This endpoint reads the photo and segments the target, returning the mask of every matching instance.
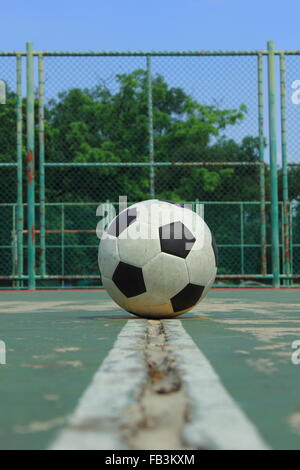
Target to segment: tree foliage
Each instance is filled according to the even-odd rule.
[[[243,103],[236,109],[221,109],[215,105],[204,105],[196,101],[181,88],[170,86],[161,75],[152,77],[153,129],[154,157],[156,162],[172,162],[171,166],[155,167],[155,188],[157,197],[177,201],[259,201],[259,165],[237,166],[217,163],[236,162],[259,162],[259,142],[257,136],[246,136],[240,141],[226,137],[227,130],[239,125],[247,115],[247,108]],[[48,162],[102,163],[139,162],[149,163],[149,145],[147,77],[145,70],[139,69],[127,74],[120,74],[115,77],[114,90],[102,83],[90,89],[73,88],[60,93],[45,105],[45,155]],[[46,168],[46,202],[98,202],[106,200],[116,201],[120,195],[127,195],[130,202],[149,198],[149,167],[128,167],[107,166],[99,168],[87,167]],[[16,95],[9,89],[6,106],[0,106],[0,163],[16,161]],[[231,210],[225,218],[223,210],[206,215],[225,241],[231,244],[239,230],[240,214]],[[16,171],[1,169],[0,202],[15,202]],[[300,169],[292,166],[289,170],[290,199],[300,201],[299,181]],[[252,230],[248,243],[254,243],[259,237],[259,218],[248,205],[249,209],[244,216]],[[26,109],[23,101],[23,134],[24,182],[26,169],[25,159]],[[35,105],[36,132],[35,145],[37,153],[39,144],[38,125],[38,103],[36,98]],[[270,200],[270,186],[269,167],[265,163],[266,197]],[[38,181],[39,164],[36,157],[37,201],[39,188]],[[192,162],[204,162],[204,166],[191,166]],[[66,224],[72,224],[73,219],[66,217]],[[188,163],[183,166],[175,166],[179,161]],[[279,195],[283,194],[279,177]],[[295,228],[299,233],[299,223]],[[9,180],[7,171],[11,171]]]
[[[103,84],[90,89],[72,89],[59,94],[57,99],[49,101],[46,111],[46,153],[48,161],[73,161],[77,163],[96,162],[149,162],[149,144],[147,80],[146,72],[140,69],[131,73],[116,76],[117,91],[113,92]],[[193,99],[180,88],[170,87],[161,76],[157,75],[152,82],[153,108],[153,136],[156,162],[198,162],[255,161],[259,160],[258,149],[258,139],[254,137],[247,137],[240,143],[224,138],[224,132],[230,126],[234,126],[243,120],[247,112],[246,106],[242,104],[238,109],[218,109],[215,105],[205,106]],[[215,166],[192,167],[188,166],[159,167],[155,169],[156,192],[158,196],[180,200],[208,199],[223,200],[258,199],[258,168],[247,168],[247,177],[245,167]],[[85,169],[86,178],[77,178],[75,194],[66,189],[69,198],[72,194],[75,199],[90,200],[105,198],[117,199],[120,193],[127,194],[131,200],[147,198],[149,193],[149,168],[130,168],[102,167],[101,171]],[[54,199],[60,195],[54,178],[48,188],[49,198]],[[92,173],[97,176],[98,191],[92,181]],[[69,169],[68,173],[72,181],[76,180],[76,174]],[[68,177],[65,171],[64,182],[69,186]],[[102,194],[99,195],[99,186],[101,182]]]

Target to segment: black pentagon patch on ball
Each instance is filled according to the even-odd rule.
[[[169,254],[183,258],[186,258],[196,240],[193,235],[186,226],[179,221],[178,221],[159,227],[159,235],[160,239],[161,251]]]
[[[173,201],[167,200],[162,200],[162,202],[166,202],[180,207],[184,208],[184,204],[178,203]]]
[[[217,268],[218,265],[218,247],[217,247],[215,239],[213,234],[211,232],[212,238],[212,247],[214,252],[215,258],[215,264]]]
[[[123,262],[120,262],[117,267],[113,275],[112,279],[118,288],[125,296],[129,298],[146,292],[146,289],[143,276],[142,270],[143,269]]]
[[[136,208],[131,208],[119,214],[112,222],[107,232],[109,234],[117,237],[132,223],[136,220],[137,216],[137,212]]]
[[[190,283],[184,288],[180,292],[170,299],[174,312],[175,313],[180,311],[185,310],[194,306],[200,298],[204,290],[205,286],[201,286]]]

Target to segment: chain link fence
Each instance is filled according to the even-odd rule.
[[[45,90],[45,153],[47,169],[46,201],[89,201],[116,200],[120,194],[126,194],[130,200],[146,199],[151,193],[151,177],[155,196],[180,200],[257,200],[259,196],[259,169],[249,166],[260,161],[257,104],[257,56],[222,57],[156,56],[151,57],[151,70],[146,56],[137,57],[133,55],[126,57],[66,57],[44,56]],[[55,166],[56,162],[77,165],[70,167]],[[166,163],[152,169],[145,165],[153,161],[155,165]],[[191,166],[201,161],[208,166]],[[92,168],[78,166],[88,163]],[[176,162],[187,163],[176,167]],[[138,162],[146,167],[137,167]],[[60,184],[63,178],[64,188]],[[252,182],[245,185],[247,179]]]
[[[20,287],[27,286],[27,238],[35,234],[35,277],[38,287],[100,285],[97,263],[96,208],[100,202],[113,201],[124,195],[133,202],[154,197],[182,202],[204,203],[204,217],[214,233],[220,249],[219,284],[272,282],[271,201],[272,183],[269,162],[267,55],[266,51],[256,52],[151,53],[34,53],[34,128],[29,130],[24,82],[26,53],[0,57],[0,76],[8,85],[8,103],[0,106],[0,168],[1,172],[0,199],[0,217],[3,222],[0,237],[0,278],[3,286]],[[288,164],[300,162],[297,135],[295,127],[297,107],[288,96],[285,107],[279,106],[284,90],[287,94],[292,80],[296,79],[296,56],[286,55],[286,78],[282,71],[282,54],[276,54],[276,65],[281,66],[281,95],[279,79],[277,120],[286,112],[286,143],[290,196],[279,206],[280,228],[280,267],[282,275],[286,273],[287,245],[291,256],[290,273],[299,274],[298,258],[299,248],[297,215],[298,211],[300,167]],[[34,133],[35,163],[35,227],[28,226],[26,216],[28,209],[22,204],[26,198],[26,160],[29,152],[23,147],[29,132]],[[278,164],[281,164],[282,144],[279,131],[277,136]],[[290,202],[288,233],[283,233],[287,212],[283,209]],[[283,191],[282,172],[279,168],[279,199]]]
[[[54,203],[46,205],[46,256],[47,274],[52,278],[51,285],[57,285],[56,275],[60,277],[59,281],[62,286],[67,287],[72,286],[76,277],[80,277],[77,281],[78,285],[97,285],[99,275],[97,262],[98,240],[95,235],[95,215],[98,205],[94,203]],[[213,231],[218,241],[220,256],[219,276],[223,276],[223,282],[228,278],[243,274],[255,275],[260,273],[261,263],[260,227],[260,202],[233,202],[229,203],[215,202],[208,202],[203,204],[205,219]],[[119,207],[119,202],[110,202],[118,213]],[[195,211],[200,203],[183,201],[192,205]],[[44,287],[49,284],[49,279],[43,282]]]
[[[1,102],[0,107],[0,175],[1,179],[0,186],[0,278],[18,275],[16,262],[17,256],[16,222],[17,217],[15,204],[18,198],[18,178],[22,179],[17,162],[17,142],[20,147],[21,145],[20,133],[18,140],[17,135],[17,108],[18,102],[17,98],[16,65],[16,59],[14,56],[0,57]],[[9,286],[12,283],[6,278],[2,283]]]

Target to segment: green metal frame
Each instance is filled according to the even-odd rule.
[[[261,249],[261,273],[255,276],[262,279],[272,279],[274,287],[280,287],[280,279],[283,279],[283,285],[290,286],[293,279],[300,277],[293,273],[293,246],[291,220],[292,222],[291,205],[288,199],[288,171],[286,125],[286,95],[285,56],[290,55],[300,55],[300,50],[275,50],[273,41],[268,41],[266,50],[252,51],[225,51],[141,52],[38,52],[33,50],[33,44],[29,42],[26,46],[26,51],[14,52],[0,52],[0,56],[16,56],[16,92],[17,96],[16,119],[17,132],[16,149],[17,161],[13,163],[0,163],[0,167],[17,167],[17,202],[15,210],[16,216],[16,270],[12,276],[0,276],[0,279],[8,278],[17,280],[16,287],[24,288],[24,280],[28,281],[27,287],[35,290],[36,280],[56,278],[47,275],[46,262],[46,224],[45,175],[47,167],[149,167],[150,197],[155,197],[155,168],[165,166],[246,166],[257,165],[259,169],[260,192],[259,197],[261,220],[260,245]],[[153,57],[162,57],[166,56],[194,56],[198,57],[211,56],[257,56],[258,125],[260,162],[155,162],[153,119],[152,84],[151,62]],[[44,57],[73,56],[124,57],[136,56],[145,57],[146,61],[148,108],[149,162],[74,163],[50,162],[45,161],[44,124]],[[264,108],[263,57],[267,57],[268,67],[268,111],[271,187],[271,223],[272,243],[267,245],[266,234],[266,213],[264,141]],[[24,246],[24,209],[22,189],[23,172],[22,153],[22,57],[26,58],[27,95],[26,108],[27,134],[27,203],[28,243]],[[280,86],[280,112],[283,191],[282,196],[282,259],[283,273],[280,274],[279,250],[280,246],[279,235],[279,216],[277,160],[277,141],[276,90],[275,69],[277,65],[276,58],[279,58]],[[35,138],[34,115],[34,57],[38,57],[38,82],[39,182],[39,204],[35,204],[35,151],[34,144]],[[240,207],[241,227],[241,273],[231,277],[247,276],[244,271],[243,216],[243,203]],[[35,237],[35,209],[37,205],[39,210],[39,222],[40,240],[37,247]],[[272,273],[267,273],[267,246],[271,248],[272,256]],[[28,273],[24,276],[24,248],[28,249]],[[39,248],[39,274],[36,273],[36,248]],[[64,260],[64,235],[62,231],[61,246]],[[64,205],[62,205],[62,225],[64,225]],[[62,260],[62,276],[64,276],[63,267],[64,263]]]
[[[281,142],[282,164],[282,187],[283,209],[282,218],[283,228],[282,232],[283,236],[283,245],[282,256],[283,260],[282,264],[285,274],[291,274],[290,254],[289,213],[288,186],[288,176],[287,153],[286,119],[286,72],[285,57],[284,53],[280,53],[280,105],[281,127]],[[286,279],[283,285],[290,285],[291,280]]]
[[[268,76],[269,120],[269,136],[270,158],[271,188],[271,212],[272,234],[272,263],[273,283],[273,287],[280,287],[280,280],[279,276],[280,272],[279,261],[279,231],[278,208],[278,186],[277,163],[277,152],[276,117],[276,99],[275,76],[274,49],[274,45],[273,41],[268,41]]]
[[[23,162],[22,155],[23,137],[22,132],[23,128],[22,97],[22,57],[19,53],[16,57],[16,73],[17,81],[16,85],[17,99],[16,115],[17,123],[17,271],[19,278],[17,285],[22,288],[24,282],[21,280],[23,273],[24,266],[23,257],[23,230],[24,222],[23,199],[23,193],[22,189],[23,185]]]
[[[44,131],[44,79],[43,56],[39,54],[38,59],[38,90],[39,112],[39,175],[40,195],[39,193],[40,201],[40,263],[40,272],[42,277],[46,275],[46,241],[45,196],[45,154]]]
[[[36,265],[35,246],[35,160],[34,137],[35,133],[34,128],[34,72],[33,45],[29,42],[27,45],[27,210],[28,232],[28,289],[35,289],[36,283],[35,269]]]
[[[259,153],[261,165],[260,166],[260,202],[261,224],[261,274],[266,276],[267,272],[267,252],[266,229],[266,213],[265,178],[264,148],[264,107],[263,84],[263,59],[262,54],[258,54],[257,70],[258,84],[258,122],[259,144]]]
[[[149,171],[150,171],[149,177],[150,183],[150,197],[154,199],[155,193],[155,171],[154,164],[154,143],[153,120],[153,112],[152,89],[152,82],[151,61],[151,57],[147,55],[147,89],[148,101],[147,99],[148,105],[148,122],[149,144],[149,161],[150,167]]]

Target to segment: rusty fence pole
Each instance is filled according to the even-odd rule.
[[[22,110],[22,57],[19,53],[16,57],[16,84],[17,98],[16,109],[17,121],[16,128],[17,150],[17,274],[18,276],[17,287],[23,287],[23,280],[22,280],[24,264],[23,257],[23,234],[24,222],[23,199],[23,172],[22,149],[23,139],[22,134],[23,128],[22,117],[23,119]]]
[[[282,191],[283,205],[282,209],[283,243],[283,274],[291,274],[290,253],[290,239],[289,216],[288,184],[287,148],[286,121],[286,74],[285,57],[284,53],[280,53],[280,104],[281,126],[281,141],[282,163]],[[290,279],[284,279],[284,285],[288,286],[292,284]]]
[[[277,162],[277,143],[276,120],[276,97],[275,74],[275,66],[274,41],[268,41],[268,82],[269,116],[269,137],[270,159],[271,192],[271,222],[272,244],[272,268],[273,280],[272,285],[276,288],[280,287],[280,268],[279,245],[279,229],[278,206],[278,185]]]
[[[266,212],[265,179],[264,149],[264,107],[263,98],[264,100],[263,91],[263,61],[262,54],[258,54],[258,70],[257,74],[258,80],[258,119],[259,141],[259,156],[261,164],[259,170],[260,192],[260,220],[261,224],[260,229],[261,255],[261,274],[266,275],[267,273],[267,253],[266,230]]]
[[[31,42],[26,43],[27,51],[27,57],[26,55],[27,63],[27,104],[26,108],[27,124],[27,215],[28,237],[28,289],[35,289],[36,285],[35,272],[35,167],[34,144],[34,69],[33,46]]]

